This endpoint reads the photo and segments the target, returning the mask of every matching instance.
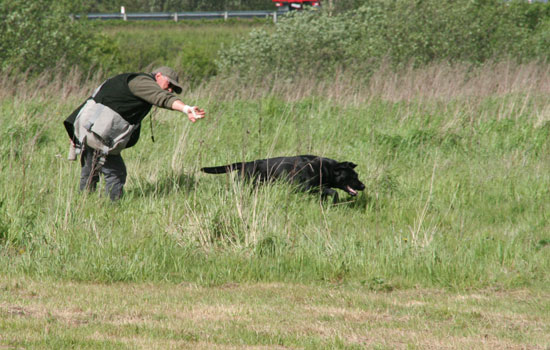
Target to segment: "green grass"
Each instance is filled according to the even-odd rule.
[[[1,142],[0,165],[5,180],[0,183],[0,268],[9,275],[105,282],[188,281],[204,285],[218,285],[230,282],[344,283],[389,291],[416,286],[456,289],[475,288],[548,288],[548,221],[550,175],[548,125],[533,116],[544,114],[543,99],[522,94],[486,97],[476,104],[464,100],[443,102],[425,100],[392,102],[377,98],[349,105],[318,96],[290,102],[274,95],[251,100],[202,97],[200,92],[185,98],[207,109],[209,117],[193,125],[175,112],[159,111],[153,120],[156,142],[152,144],[147,120],[139,145],[124,152],[129,174],[124,200],[112,205],[102,194],[81,195],[77,189],[79,166],[66,160],[67,143],[61,121],[80,101],[75,98],[60,102],[58,92],[30,99],[14,96],[3,99],[0,108]],[[358,163],[357,170],[368,188],[357,198],[345,198],[336,206],[320,202],[317,196],[296,192],[282,183],[255,189],[230,177],[201,174],[198,168],[272,156],[310,153]]]

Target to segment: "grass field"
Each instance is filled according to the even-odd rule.
[[[153,118],[156,143],[151,143],[149,121],[144,124],[141,144],[124,152],[129,172],[126,197],[115,205],[98,195],[83,196],[76,189],[79,165],[66,161],[66,142],[61,122],[87,93],[69,82],[56,92],[55,82],[41,90],[30,89],[2,100],[2,172],[9,181],[1,182],[3,252],[0,263],[9,272],[71,279],[104,281],[185,280],[216,284],[234,281],[354,282],[367,285],[382,283],[393,289],[418,285],[451,288],[545,286],[548,282],[548,194],[549,182],[547,104],[543,93],[531,91],[472,97],[414,97],[393,101],[390,95],[358,100],[365,92],[342,96],[341,103],[324,96],[311,96],[289,101],[283,86],[275,86],[263,96],[242,98],[223,91],[230,82],[217,81],[184,97],[208,109],[209,117],[193,125],[170,111],[158,111]],[[290,187],[278,184],[255,189],[227,177],[200,174],[199,167],[280,155],[313,154],[358,163],[357,171],[368,188],[358,197],[333,206],[320,202],[316,196],[294,192]],[[77,97],[64,98],[64,89],[73,89]],[[260,88],[249,87],[253,94],[261,94]]]
[[[309,348],[375,349],[404,348],[548,349],[550,225],[548,221],[550,185],[550,110],[547,66],[501,64],[472,69],[437,66],[397,73],[381,70],[367,82],[343,73],[329,82],[306,78],[281,81],[267,76],[256,82],[220,77],[184,93],[184,101],[206,108],[209,117],[192,125],[178,113],[160,110],[153,114],[154,144],[148,120],[144,122],[140,144],[123,152],[129,175],[124,199],[113,204],[99,192],[88,195],[77,192],[79,165],[66,160],[68,144],[61,121],[101,82],[98,77],[81,84],[80,76],[50,77],[22,83],[24,77],[1,76],[0,101],[0,254],[0,348]],[[335,206],[279,183],[254,189],[230,176],[201,174],[199,167],[274,156],[312,154],[354,162],[367,189],[355,199],[341,194],[342,201]]]

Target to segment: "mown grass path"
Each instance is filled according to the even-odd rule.
[[[302,349],[547,349],[550,342],[550,293],[531,290],[482,290],[462,292],[450,292],[434,289],[413,289],[387,292],[342,285],[305,285],[280,283],[260,284],[229,284],[208,287],[191,284],[103,284],[32,280],[0,276],[0,349]]]

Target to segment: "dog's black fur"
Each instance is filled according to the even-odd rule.
[[[214,167],[205,167],[201,169],[204,173],[215,174],[227,173],[236,170],[240,170],[242,178],[252,179],[254,183],[283,179],[296,184],[304,191],[321,191],[322,197],[333,196],[333,201],[338,202],[338,193],[331,188],[337,188],[342,190],[353,196],[357,195],[357,191],[361,191],[365,188],[364,184],[358,179],[358,174],[353,170],[357,165],[351,162],[339,162],[335,160],[311,155],[299,155],[301,156],[281,157],[271,158]]]

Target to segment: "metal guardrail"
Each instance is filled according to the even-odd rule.
[[[171,20],[175,21],[182,20],[205,19],[216,19],[221,18],[225,20],[232,18],[272,18],[275,23],[278,16],[286,13],[288,11],[217,11],[215,12],[190,12],[160,13],[112,13],[108,14],[102,13],[92,13],[85,15],[74,15],[75,19],[85,18],[89,20],[110,20],[119,19],[127,21],[128,20]]]

